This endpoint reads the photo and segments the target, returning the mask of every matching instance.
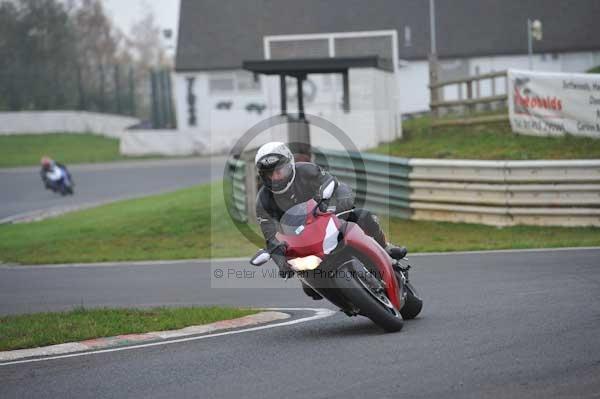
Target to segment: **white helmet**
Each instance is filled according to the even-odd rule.
[[[270,142],[260,147],[255,157],[255,166],[264,185],[275,194],[280,194],[286,192],[292,184],[295,178],[295,162],[293,154],[287,146],[281,142]]]

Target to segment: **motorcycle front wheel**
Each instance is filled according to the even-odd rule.
[[[376,277],[374,276],[365,269],[359,273],[354,273],[353,278],[344,279],[342,284],[345,284],[345,295],[349,301],[359,309],[359,314],[363,315],[387,332],[396,332],[401,330],[403,326],[403,320],[401,314],[392,304],[386,294],[385,290]]]

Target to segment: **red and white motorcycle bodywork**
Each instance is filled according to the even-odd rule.
[[[422,302],[409,282],[407,272],[409,267],[403,267],[396,261],[391,259],[385,250],[356,224],[342,220],[334,213],[323,213],[318,210],[318,205],[313,199],[290,208],[280,220],[280,230],[275,237],[286,245],[286,258],[300,280],[317,293],[337,306],[349,316],[364,315],[388,332],[402,329],[403,318],[414,318],[421,310]],[[269,258],[268,253],[262,249],[250,262],[255,265],[264,264]]]

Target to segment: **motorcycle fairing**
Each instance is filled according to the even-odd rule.
[[[306,223],[300,233],[296,235],[277,233],[276,237],[279,241],[288,243],[288,250],[285,255],[289,258],[303,257],[311,255],[316,255],[322,259],[328,254],[334,250],[337,245],[339,232],[341,222],[333,213],[328,217],[308,218]]]

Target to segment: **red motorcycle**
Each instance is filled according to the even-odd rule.
[[[409,264],[403,265],[400,260],[393,260],[379,244],[354,223],[342,220],[331,208],[324,212],[320,208],[319,203],[312,199],[306,202],[298,204],[286,211],[280,221],[280,230],[275,237],[286,246],[286,258],[303,284],[305,291],[310,290],[333,303],[349,316],[363,315],[388,332],[399,331],[403,325],[403,319],[412,319],[420,313],[423,303],[408,278]],[[271,259],[271,252],[262,249],[249,262],[258,267]]]

